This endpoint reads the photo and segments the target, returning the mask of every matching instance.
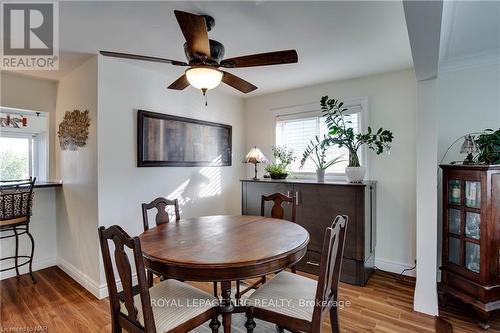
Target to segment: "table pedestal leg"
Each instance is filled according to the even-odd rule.
[[[222,315],[223,319],[223,323],[224,333],[231,333],[231,314],[234,310],[234,306],[231,299],[231,281],[222,281],[221,284],[221,300],[220,311]]]

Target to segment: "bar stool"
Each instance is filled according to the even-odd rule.
[[[15,255],[7,257],[0,258],[0,261],[7,260],[14,260],[14,266],[6,268],[2,268],[0,272],[16,269],[16,276],[20,277],[19,267],[29,264],[29,272],[34,284],[36,281],[32,272],[32,264],[35,244],[33,237],[29,231],[29,226],[30,218],[32,214],[33,192],[34,185],[36,178],[32,178],[24,180],[0,181],[0,239],[5,239],[15,237]],[[30,238],[31,244],[31,251],[30,255],[19,255],[19,236],[25,234]],[[19,259],[29,259],[20,264]]]

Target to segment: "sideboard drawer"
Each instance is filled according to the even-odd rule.
[[[317,275],[319,274],[320,262],[321,258],[321,254],[317,252],[310,250],[308,250],[306,254],[302,260],[296,265],[297,270],[298,270],[312,274]]]

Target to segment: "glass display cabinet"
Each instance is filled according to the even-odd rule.
[[[484,328],[488,328],[487,321],[491,312],[500,308],[500,165],[441,165],[443,172],[443,217],[441,282],[440,291],[441,295],[454,297],[473,306],[480,318],[480,325]]]

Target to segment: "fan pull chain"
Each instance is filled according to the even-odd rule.
[[[207,108],[208,104],[207,91],[208,90],[204,88],[202,89],[203,95],[205,98],[205,105]]]

